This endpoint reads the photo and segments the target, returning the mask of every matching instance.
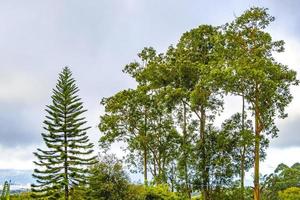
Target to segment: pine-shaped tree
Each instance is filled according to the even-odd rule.
[[[32,184],[33,198],[41,198],[54,199],[56,200],[64,196],[65,200],[69,199],[69,194],[70,188],[80,184],[85,184],[87,179],[88,173],[87,167],[94,163],[95,157],[91,157],[93,144],[89,142],[86,132],[90,127],[85,127],[86,122],[84,117],[81,115],[87,110],[84,110],[81,100],[76,93],[80,90],[75,84],[75,80],[72,78],[72,74],[69,68],[65,67],[59,75],[58,83],[53,90],[52,100],[52,104],[47,106],[46,111],[47,113],[45,121],[43,123],[45,132],[41,134],[46,145],[46,150],[39,149],[33,154],[37,157],[38,161],[33,163],[37,164],[37,169],[34,170],[33,176],[36,180],[36,184]]]

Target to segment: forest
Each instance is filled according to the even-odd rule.
[[[274,58],[274,55],[284,51],[284,40],[274,41],[267,29],[275,19],[269,13],[267,8],[251,7],[232,21],[219,26],[215,26],[207,24],[196,27],[183,33],[175,45],[170,45],[165,52],[159,53],[152,47],[144,47],[134,61],[124,66],[123,72],[136,82],[136,88],[125,88],[111,96],[102,98],[100,103],[104,110],[99,119],[99,144],[91,143],[88,136],[89,127],[84,115],[86,111],[70,67],[63,68],[53,89],[50,104],[46,106],[42,137],[45,145],[34,152],[36,168],[33,173],[35,181],[31,186],[31,190],[20,194],[10,194],[8,184],[2,191],[1,200],[29,199],[52,200],[203,200],[293,200],[300,199],[300,162],[290,166],[283,163],[277,166],[273,173],[264,175],[260,171],[260,163],[268,156],[266,150],[273,138],[281,136],[275,120],[288,117],[286,109],[293,99],[290,88],[299,84],[296,72]],[[234,114],[220,124],[216,123],[216,118],[222,114],[227,105],[223,99],[232,96],[240,98],[240,112]],[[122,144],[126,156],[123,160],[110,152],[114,144]],[[253,176],[253,185],[245,184],[246,175],[251,169]],[[142,182],[132,181],[131,173],[141,174]]]

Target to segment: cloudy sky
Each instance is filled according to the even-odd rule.
[[[45,114],[44,109],[46,104],[50,102],[51,90],[55,85],[58,74],[65,65],[70,66],[78,85],[81,90],[80,94],[88,111],[86,115],[92,128],[88,133],[96,146],[100,133],[96,127],[103,109],[100,105],[101,98],[109,96],[122,89],[134,87],[134,81],[121,72],[124,65],[136,59],[136,55],[144,46],[152,46],[161,52],[165,50],[169,45],[177,42],[182,33],[202,24],[220,25],[232,20],[248,8],[252,6],[260,6],[267,7],[276,20],[269,29],[274,39],[283,39],[286,43],[286,52],[276,56],[278,60],[296,70],[300,73],[300,14],[298,10],[300,6],[300,1],[296,0],[228,0],[224,1],[216,0],[205,1],[197,0],[91,0],[84,1],[78,0],[68,1],[58,0],[30,1],[0,1],[0,137],[0,169],[33,169],[33,158],[32,151],[42,145],[41,141],[42,123]],[[289,118],[285,120],[277,120],[280,131],[279,138],[273,140],[268,151],[268,157],[262,165],[262,173],[270,173],[281,162],[288,164],[300,161],[300,138],[298,134],[300,127],[300,88],[293,88],[294,101],[288,108]],[[228,103],[224,116],[229,116],[237,109],[231,101],[241,102],[237,99],[231,99]],[[121,152],[116,147],[115,152]]]

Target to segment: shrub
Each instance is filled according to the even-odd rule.
[[[145,200],[183,200],[176,193],[172,192],[169,190],[169,186],[165,184],[163,184],[159,185],[146,187],[146,193]]]
[[[289,188],[288,188],[283,191],[279,191],[278,194],[280,199],[283,200],[299,200],[300,198],[300,188],[296,187],[291,187]]]

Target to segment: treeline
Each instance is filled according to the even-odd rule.
[[[182,193],[171,192],[168,185],[150,185],[146,187],[145,186],[131,183],[122,165],[122,161],[118,160],[114,155],[106,155],[100,159],[98,163],[91,168],[91,175],[88,181],[90,186],[86,187],[73,187],[72,190],[70,199],[75,200],[93,200],[97,199],[114,200],[143,200],[147,199],[158,200],[182,200],[186,199]],[[300,178],[300,163],[295,163],[290,167],[284,164],[279,164],[272,174],[262,176],[262,199],[269,200],[295,200],[300,199],[300,190],[299,186]],[[223,195],[218,199],[227,200],[238,200],[239,198],[240,189],[237,181],[227,188],[223,190]],[[1,197],[1,200],[27,200],[31,199],[31,192],[24,192],[20,194],[13,194],[9,197]],[[245,200],[252,199],[252,187],[245,187]],[[197,200],[203,199],[197,193],[192,199]]]
[[[233,21],[220,26],[202,25],[183,34],[178,43],[163,53],[157,53],[153,47],[144,48],[138,55],[139,60],[126,65],[123,71],[136,80],[137,88],[123,90],[110,97],[102,99],[101,103],[106,109],[100,120],[99,128],[102,134],[99,142],[102,150],[108,150],[114,142],[124,142],[127,153],[126,161],[132,171],[143,172],[144,185],[131,184],[119,161],[111,156],[101,160],[93,155],[93,144],[88,140],[86,121],[83,115],[86,111],[78,94],[79,90],[68,67],[64,68],[53,91],[51,104],[46,107],[46,118],[43,124],[45,131],[42,135],[46,148],[38,148],[35,154],[37,161],[33,176],[37,179],[29,195],[34,199],[94,199],[142,199],[190,199],[196,194],[198,198],[206,200],[233,199],[271,199],[267,195],[279,194],[268,188],[272,181],[265,186],[260,185],[259,162],[266,157],[265,150],[268,146],[270,138],[277,136],[278,130],[274,122],[275,118],[286,118],[285,107],[291,102],[290,85],[297,85],[296,72],[275,60],[272,54],[284,51],[284,41],[273,41],[271,35],[265,30],[275,18],[268,14],[267,9],[254,7],[246,11]],[[225,120],[219,128],[215,122],[216,117],[221,114],[224,108],[224,97],[230,95],[239,96],[241,100],[240,112]],[[244,186],[245,172],[254,166],[254,183],[253,192]]]
[[[185,194],[188,199],[193,192],[200,192],[203,199],[226,199],[226,190],[232,186],[235,180],[240,179],[240,192],[234,196],[241,200],[245,199],[245,189],[244,184],[245,172],[254,166],[254,180],[253,199],[259,200],[263,189],[260,184],[259,162],[265,157],[265,150],[268,146],[270,138],[277,136],[278,130],[274,122],[275,117],[284,118],[288,115],[284,111],[286,107],[291,101],[290,86],[297,85],[296,72],[275,60],[272,54],[283,52],[284,48],[284,41],[273,41],[271,35],[265,30],[275,18],[268,14],[267,9],[254,7],[249,9],[233,21],[217,27],[209,25],[202,25],[183,34],[177,44],[170,46],[165,53],[157,53],[153,47],[144,48],[138,55],[139,60],[126,65],[123,71],[136,80],[137,85],[136,89],[126,89],[108,98],[104,98],[101,103],[105,108],[99,127],[103,135],[100,139],[101,148],[109,148],[112,143],[120,141],[126,143],[127,161],[133,169],[137,169],[143,172],[145,185],[154,184],[168,184],[172,190]],[[221,127],[217,127],[214,121],[216,117],[222,113],[224,106],[224,96],[240,96],[241,104],[240,111],[222,123]]]

